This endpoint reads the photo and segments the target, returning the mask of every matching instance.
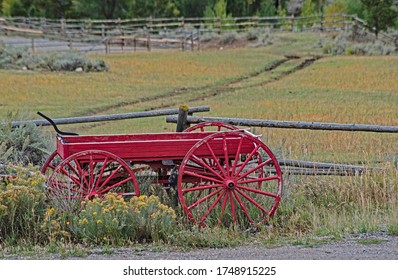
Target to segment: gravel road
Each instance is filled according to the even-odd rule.
[[[72,254],[68,255],[52,254],[46,252],[27,256],[13,255],[3,255],[3,259],[34,259],[49,260],[57,259],[90,260],[398,260],[398,236],[392,236],[385,233],[374,233],[350,236],[341,241],[328,242],[320,244],[317,242],[306,245],[286,245],[269,248],[261,245],[250,245],[231,248],[194,249],[185,251],[171,248],[167,249],[155,250],[150,247],[124,247],[120,248],[92,249],[89,254],[79,257]]]
[[[392,236],[382,233],[377,233],[373,234],[367,234],[350,237],[342,241],[326,243],[327,244],[309,246],[299,245],[288,245],[271,248],[260,246],[243,246],[232,248],[208,249],[193,250],[184,252],[174,251],[153,252],[149,251],[132,251],[131,249],[125,248],[115,250],[113,254],[108,255],[96,254],[89,255],[86,259],[115,259],[122,260],[126,259],[157,260],[155,259],[170,260],[238,260],[341,260],[398,260],[398,236]]]

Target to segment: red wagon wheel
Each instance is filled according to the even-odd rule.
[[[137,181],[133,171],[125,161],[113,154],[105,151],[90,150],[74,154],[64,160],[55,168],[53,173],[48,181],[51,195],[59,200],[65,200],[71,202],[68,205],[74,204],[86,198],[91,198],[95,196],[102,196],[109,192],[113,192],[123,196],[132,195],[139,196],[139,189]]]
[[[250,224],[255,226],[265,222],[274,215],[282,194],[282,174],[277,160],[269,148],[256,137],[246,131],[233,131],[216,133],[205,138],[192,147],[183,160],[180,167],[178,182],[178,190],[180,202],[189,219],[202,226],[237,224],[244,227]],[[218,168],[208,165],[206,159],[213,158]],[[219,163],[221,158],[225,164]]]
[[[47,179],[50,178],[54,171],[57,166],[62,162],[62,158],[59,155],[57,151],[54,151],[49,157],[45,163],[44,164],[41,170],[42,173]]]
[[[202,122],[186,129],[184,132],[197,132],[202,131],[200,132],[211,131],[221,131],[238,130],[238,128],[232,125],[220,122]]]

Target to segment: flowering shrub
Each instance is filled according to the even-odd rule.
[[[25,168],[21,166],[7,166],[7,174],[12,174],[16,177],[10,177],[0,182],[0,243],[7,241],[8,242],[16,241],[22,239],[28,241],[39,242],[41,237],[39,224],[42,222],[46,209],[44,186],[45,178],[35,167],[31,166]]]
[[[58,241],[64,242],[64,241],[68,240],[70,241],[72,237],[70,230],[70,224],[69,213],[61,212],[53,207],[46,210],[44,217],[43,222],[41,226],[42,234],[46,237],[46,241],[48,241],[51,243]]]
[[[91,200],[82,201],[83,207],[81,211],[73,220],[71,229],[76,237],[88,243],[101,244],[108,244],[119,245],[131,242],[144,241],[155,241],[166,240],[169,234],[174,228],[176,216],[174,210],[160,203],[159,198],[154,196],[147,197],[147,196],[134,197],[130,201],[126,201],[118,195],[109,193],[103,198],[98,197]]]

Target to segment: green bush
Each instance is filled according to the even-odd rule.
[[[59,53],[55,52],[41,53],[34,55],[29,53],[27,48],[10,48],[0,41],[0,69],[15,69],[38,70],[61,71],[74,71],[79,68],[86,72],[95,71],[93,72],[107,71],[109,68],[107,64],[102,60],[96,60],[90,59],[79,53],[71,51],[72,52]]]
[[[15,178],[11,177],[0,183],[0,243],[16,243],[22,240],[26,242],[36,243],[41,242],[41,231],[40,224],[42,223],[46,209],[44,186],[45,178],[37,169],[32,166],[25,168],[18,166],[13,166],[9,165],[6,170],[8,174],[15,176]]]
[[[39,127],[31,123],[26,123],[20,126],[12,128],[12,119],[17,119],[17,114],[8,113],[7,121],[0,120],[0,164],[15,163],[13,164],[21,163],[25,165],[30,163],[34,165],[41,165],[49,154],[48,149],[51,145],[51,141],[48,136],[41,131]]]

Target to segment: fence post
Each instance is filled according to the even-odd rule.
[[[150,53],[151,50],[151,37],[150,30],[147,30],[147,48]]]
[[[325,20],[323,12],[320,17],[320,22],[321,26],[320,27],[320,31],[323,32],[324,30],[324,18]]]
[[[32,53],[35,54],[35,48],[34,41],[34,37],[33,39],[32,37],[31,42]]]
[[[110,39],[108,39],[110,38],[106,39],[105,44],[105,50],[106,54],[109,54],[110,53],[109,42]]]
[[[197,49],[199,52],[200,48],[200,28],[198,28],[197,31]]]
[[[185,130],[188,126],[187,121],[188,111],[189,109],[187,105],[181,105],[179,108],[179,110],[177,122],[176,132],[181,132]]]
[[[191,51],[194,51],[194,32],[192,29],[191,34]]]
[[[293,14],[292,13],[291,20],[291,32],[295,31],[294,30],[294,25],[295,19]]]

